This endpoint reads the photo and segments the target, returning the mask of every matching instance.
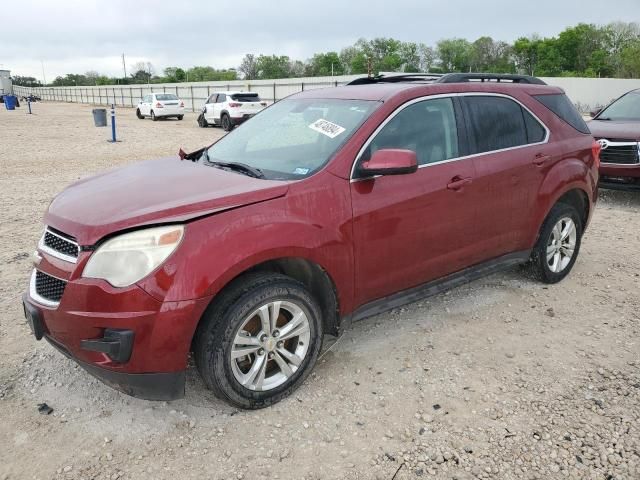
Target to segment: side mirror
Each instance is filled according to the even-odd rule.
[[[589,112],[589,116],[592,118],[596,117],[600,112],[602,110],[600,109],[596,110],[594,110]]]
[[[382,149],[375,152],[369,161],[362,163],[360,169],[362,173],[368,176],[379,175],[396,175],[414,173],[417,169],[417,157],[414,151],[402,149]]]

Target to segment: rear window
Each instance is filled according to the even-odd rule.
[[[522,145],[529,143],[525,122],[520,105],[508,98],[489,96],[480,96],[476,97],[464,97],[463,102],[465,106],[471,137],[471,149],[473,153],[489,152]]]
[[[533,95],[534,98],[545,106],[559,117],[578,131],[585,134],[591,134],[585,122],[574,106],[565,94],[548,94],[546,95]]]
[[[256,93],[238,93],[240,94],[235,94],[231,95],[232,100],[240,102],[259,102],[260,100],[259,95]]]
[[[156,99],[159,101],[165,101],[178,100],[178,98],[176,95],[172,94],[156,94]]]

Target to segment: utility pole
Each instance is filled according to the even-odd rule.
[[[122,53],[122,61],[124,76],[125,80],[127,77],[126,64],[125,59],[125,55],[126,54]]]
[[[43,85],[46,85],[47,82],[46,81],[44,66],[43,60],[41,60],[42,73],[43,77]]]

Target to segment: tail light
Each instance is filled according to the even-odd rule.
[[[159,101],[156,105],[156,108],[163,108],[163,106]]]
[[[593,155],[596,167],[599,168],[600,166],[600,158],[601,146],[595,139],[592,145],[592,155]]]
[[[267,102],[260,102],[260,105],[265,107],[267,106]]]
[[[184,108],[184,103],[182,100],[180,103],[180,107]]]
[[[239,107],[242,105],[239,103],[230,103],[228,104],[230,108],[234,108]]]

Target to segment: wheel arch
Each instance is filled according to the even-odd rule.
[[[195,327],[193,332],[192,345],[200,325],[206,314],[215,303],[222,292],[247,274],[258,272],[266,272],[281,273],[298,281],[306,287],[318,303],[321,311],[324,332],[333,335],[338,335],[340,328],[340,308],[338,292],[335,282],[326,269],[313,260],[299,256],[284,256],[261,261],[243,269],[231,276],[218,288],[209,305]]]
[[[541,217],[537,219],[536,226],[536,230],[532,246],[537,241],[544,222],[555,205],[559,203],[567,204],[576,208],[581,214],[582,225],[583,233],[586,228],[591,214],[591,203],[589,195],[586,188],[581,185],[572,185],[560,191],[552,197]]]

